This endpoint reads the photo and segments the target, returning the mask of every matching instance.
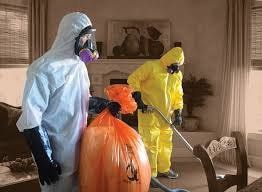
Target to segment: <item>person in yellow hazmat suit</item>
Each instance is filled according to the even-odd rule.
[[[181,125],[182,121],[181,112],[182,112],[183,104],[182,74],[179,68],[184,62],[184,54],[182,48],[176,47],[170,50],[158,60],[147,61],[132,73],[128,78],[128,84],[134,89],[133,96],[138,105],[138,131],[142,138],[146,148],[151,167],[152,177],[160,176],[175,179],[179,175],[170,169],[171,163],[170,159],[172,151],[172,130],[166,122],[162,118],[160,115],[154,112],[150,112],[148,106],[152,106],[157,108],[170,120],[173,113],[176,115],[173,122],[174,125]]]

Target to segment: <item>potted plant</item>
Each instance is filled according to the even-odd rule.
[[[213,94],[212,86],[208,81],[206,78],[202,78],[198,79],[191,74],[190,74],[189,78],[184,80],[183,82],[184,98],[183,96],[184,102],[186,106],[187,116],[185,116],[183,126],[184,129],[189,131],[193,131],[199,128],[199,117],[195,116],[193,113],[195,108],[199,107],[203,107],[205,104],[205,100],[207,96],[212,96]]]

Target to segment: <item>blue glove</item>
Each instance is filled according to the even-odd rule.
[[[148,105],[144,104],[144,102],[142,100],[141,96],[141,92],[137,91],[135,92],[134,93],[133,91],[132,96],[137,104],[138,107],[137,108],[142,110],[142,113],[146,113],[147,111]]]
[[[34,157],[38,170],[39,178],[40,182],[43,186],[46,182],[46,184],[49,185],[58,181],[59,177],[60,174],[61,176],[61,168],[59,164],[56,160],[53,159],[52,155],[52,151],[49,140],[46,130],[43,129],[39,127],[34,127],[36,128],[28,129],[24,130],[23,134],[25,137]]]
[[[99,97],[90,97],[89,100],[89,113],[94,113],[98,114],[102,112],[105,108],[109,108],[108,109],[113,116],[118,118],[119,114],[120,114],[121,106],[118,102],[109,101],[109,100]]]
[[[108,100],[100,97],[98,97],[93,96],[89,98],[89,108],[88,113],[93,113],[98,114],[102,112],[107,106],[107,105],[109,102]]]
[[[118,118],[120,114],[121,106],[118,102],[109,102],[107,105],[107,107],[110,112],[114,117]]]

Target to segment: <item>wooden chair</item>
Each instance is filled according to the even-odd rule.
[[[242,136],[240,132],[232,132],[231,137],[222,137],[218,140],[213,140],[208,142],[205,146],[201,145],[195,145],[193,151],[194,155],[200,159],[205,172],[208,184],[209,192],[223,192],[232,186],[237,185],[237,191],[247,186],[247,170],[248,166],[247,161],[247,156]],[[236,152],[236,161],[237,171],[236,175],[227,174],[223,177],[218,177],[217,178],[212,159],[220,153],[230,149],[234,149]]]

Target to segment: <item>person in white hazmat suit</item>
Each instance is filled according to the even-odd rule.
[[[78,191],[77,173],[79,154],[79,145],[81,134],[86,124],[88,110],[94,112],[99,113],[107,107],[113,116],[117,116],[120,110],[120,105],[115,102],[111,102],[105,99],[97,97],[91,97],[89,91],[90,84],[86,64],[95,60],[98,58],[94,33],[95,31],[88,17],[82,13],[77,12],[68,14],[60,22],[56,38],[50,50],[31,64],[28,69],[22,105],[22,113],[17,123],[18,130],[23,133],[31,150],[38,169],[39,178],[42,192],[67,192]]]

